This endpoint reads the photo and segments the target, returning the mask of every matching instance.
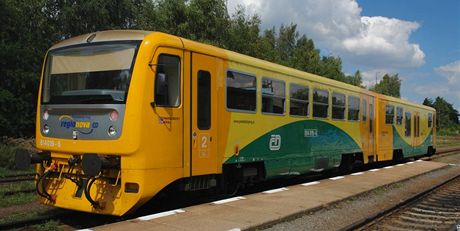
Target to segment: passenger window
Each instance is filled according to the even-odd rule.
[[[345,119],[345,95],[340,93],[335,93],[335,91],[332,95],[332,118],[335,119]]]
[[[232,71],[227,71],[226,83],[227,85],[226,96],[226,100],[227,108],[231,109],[239,110],[256,112],[256,77],[250,75]]]
[[[353,96],[349,96],[348,99],[348,120],[354,121],[358,121],[359,119],[359,111],[360,99],[357,97]]]
[[[303,116],[308,116],[309,91],[309,87],[303,86],[296,84],[290,84],[290,115]]]
[[[198,112],[197,118],[198,128],[201,130],[207,130],[210,128],[211,124],[211,77],[209,72],[200,70],[198,73],[198,77],[197,106],[197,114]]]
[[[396,124],[398,125],[402,125],[403,115],[403,108],[399,107],[398,107],[396,109]]]
[[[433,119],[433,114],[432,113],[428,113],[428,127],[431,128],[432,127]]]
[[[367,100],[363,98],[362,105],[362,120],[363,122],[367,120]]]
[[[313,116],[319,118],[326,118],[328,117],[329,97],[328,91],[326,90],[315,89],[313,92]]]
[[[410,112],[406,112],[405,115],[405,134],[406,138],[407,136],[411,136],[411,114]]]
[[[385,109],[386,113],[385,122],[387,124],[393,124],[394,120],[394,106],[390,105],[386,105],[386,111]]]
[[[263,77],[262,82],[262,112],[269,113],[280,114],[284,114],[285,96],[285,82]]]
[[[158,59],[157,70],[155,81],[155,86],[154,95],[155,105],[159,106],[170,107],[176,107],[180,105],[180,58],[176,56],[161,54]]]

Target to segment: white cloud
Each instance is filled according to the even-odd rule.
[[[451,63],[435,68],[435,71],[447,78],[449,84],[460,84],[460,60],[458,60],[456,61]],[[459,100],[460,98],[460,94],[458,94],[459,96]]]
[[[374,17],[361,16],[361,9],[355,0],[292,0],[288,1],[270,0],[231,0],[227,3],[230,14],[238,4],[245,6],[250,13],[256,13],[261,16],[263,29],[284,24],[296,23],[300,31],[315,41],[320,47],[340,56],[348,61],[370,69],[416,67],[425,64],[425,55],[418,44],[410,43],[409,38],[412,33],[420,27],[419,23],[378,16]]]
[[[437,84],[433,85],[414,85],[412,89],[414,90],[414,92],[422,96],[433,98],[434,98],[441,95],[447,93],[445,92],[449,92],[449,87],[444,84]]]

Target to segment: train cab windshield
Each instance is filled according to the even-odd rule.
[[[42,104],[116,104],[125,103],[128,90],[131,78],[132,70],[139,42],[128,42],[126,43],[109,43],[95,44],[65,48],[50,51],[48,55],[43,84],[42,99]]]

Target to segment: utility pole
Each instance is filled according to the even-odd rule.
[[[381,72],[376,72],[375,75],[375,87],[377,84],[377,77],[380,73]]]

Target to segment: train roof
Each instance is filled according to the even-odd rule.
[[[181,48],[217,57],[246,65],[260,68],[277,73],[281,76],[288,76],[305,79],[311,81],[321,83],[333,87],[340,88],[359,93],[375,96],[392,102],[425,109],[432,111],[436,109],[424,105],[415,103],[410,101],[381,94],[362,88],[338,81],[292,68],[259,59],[246,55],[227,50],[176,36],[160,32],[137,30],[109,30],[85,34],[62,41],[52,46],[50,50],[66,46],[89,43],[88,40],[94,33],[95,35],[90,42],[122,41],[135,40],[154,40],[163,45]]]

